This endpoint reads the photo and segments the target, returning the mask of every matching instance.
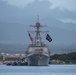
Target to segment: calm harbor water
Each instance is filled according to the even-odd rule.
[[[76,65],[56,65],[42,66],[12,66],[0,65],[0,75],[76,75]]]

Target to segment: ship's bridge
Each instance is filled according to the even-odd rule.
[[[37,46],[32,44],[30,45],[29,46],[27,52],[28,54],[37,53],[43,53],[48,54],[49,52],[48,46],[45,45],[45,44],[42,46]]]

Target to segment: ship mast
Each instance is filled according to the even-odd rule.
[[[49,31],[40,31],[41,26],[42,27],[45,27],[45,25],[41,25],[39,21],[39,16],[38,14],[37,18],[38,16],[37,21],[35,25],[29,25],[32,27],[36,28],[36,31],[29,31],[27,32],[36,33],[35,37],[35,41],[33,42],[37,45],[35,46],[40,46],[42,42],[41,39],[41,37],[40,33],[45,33]]]
[[[35,41],[36,45],[40,45],[41,44],[41,40],[40,29],[41,26],[39,22],[39,16],[38,16],[36,24],[36,32]]]

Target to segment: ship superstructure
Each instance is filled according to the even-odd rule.
[[[30,39],[31,39],[32,42],[33,43],[29,45],[26,52],[27,61],[28,65],[33,66],[47,66],[49,62],[50,56],[50,51],[47,45],[42,42],[41,34],[39,33],[46,33],[49,31],[41,31],[40,28],[44,27],[44,26],[40,24],[39,19],[39,15],[37,21],[35,25],[29,25],[32,27],[36,28],[36,31],[28,31]],[[35,33],[35,38],[33,39],[30,34],[31,33]]]

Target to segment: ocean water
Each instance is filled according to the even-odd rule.
[[[76,75],[76,65],[56,65],[42,66],[12,66],[0,65],[0,75]]]

